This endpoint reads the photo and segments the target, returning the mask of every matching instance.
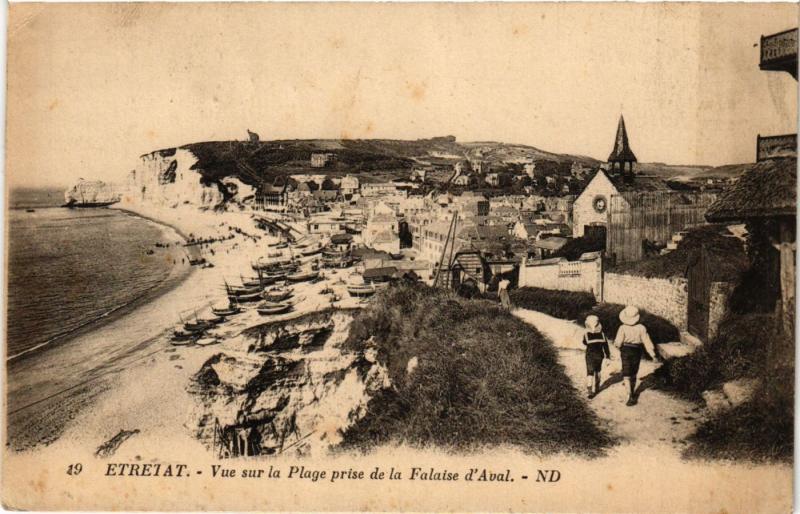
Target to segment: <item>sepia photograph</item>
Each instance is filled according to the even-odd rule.
[[[5,174],[5,343],[2,504],[8,510],[520,512],[789,512],[793,509],[798,23],[797,3],[255,3],[13,3],[8,7]]]

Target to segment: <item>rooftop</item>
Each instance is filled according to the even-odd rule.
[[[782,158],[762,161],[751,165],[741,176],[737,182],[722,192],[706,213],[706,218],[710,221],[737,221],[751,218],[785,216],[792,216],[796,214],[797,158]]]

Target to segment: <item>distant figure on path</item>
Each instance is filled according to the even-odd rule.
[[[587,392],[590,399],[594,398],[599,392],[600,388],[602,363],[604,358],[611,359],[609,348],[608,341],[602,329],[602,326],[598,317],[594,315],[588,315],[585,321],[586,330],[584,333],[582,342],[585,347],[585,358],[587,370]]]
[[[626,405],[631,407],[637,403],[635,392],[636,380],[643,351],[646,350],[654,359],[656,355],[654,346],[644,325],[638,323],[640,317],[638,309],[633,306],[627,306],[620,312],[619,317],[623,324],[619,328],[615,338],[614,345],[620,350],[622,365],[622,373],[625,386],[629,388],[629,395]]]
[[[499,282],[498,287],[498,292],[501,304],[505,310],[511,310],[511,303],[508,291],[508,288],[510,284],[510,280],[504,279]]]

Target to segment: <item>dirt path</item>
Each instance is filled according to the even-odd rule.
[[[601,391],[595,398],[587,401],[589,405],[612,433],[630,444],[641,444],[649,446],[666,446],[678,451],[687,444],[684,439],[693,433],[705,414],[704,410],[696,405],[651,388],[655,380],[654,372],[661,364],[651,361],[642,361],[639,376],[639,403],[632,407],[626,407],[627,393],[621,378],[619,351],[611,345],[612,360],[604,360]],[[561,364],[579,392],[586,394],[586,370],[582,342],[582,327],[573,322],[560,319],[535,311],[523,309],[514,309],[513,314],[525,322],[535,327],[558,348]]]

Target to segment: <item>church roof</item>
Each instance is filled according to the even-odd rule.
[[[613,150],[609,156],[608,162],[636,162],[637,158],[630,148],[628,137],[623,116],[621,114],[619,121]]]

